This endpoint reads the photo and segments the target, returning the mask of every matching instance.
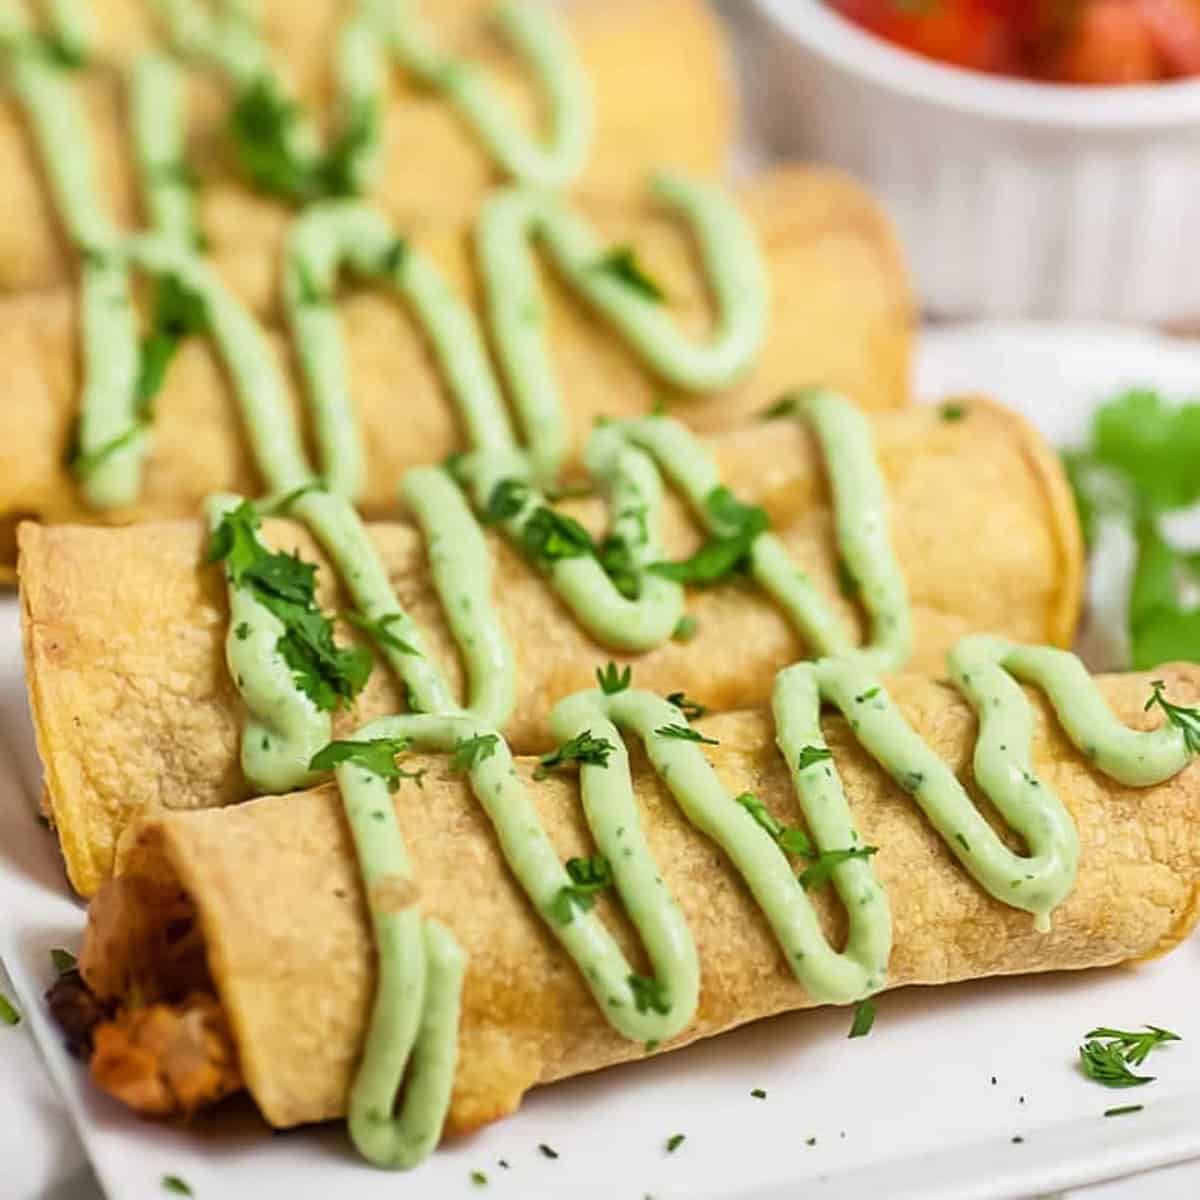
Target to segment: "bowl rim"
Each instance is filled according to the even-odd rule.
[[[1017,121],[1047,128],[1118,130],[1128,131],[1163,129],[1200,122],[1200,80],[1114,86],[1065,85],[994,76],[930,60],[891,44],[859,27],[818,0],[752,0],[764,14],[791,37],[848,72],[866,78],[882,89],[946,108],[997,120]]]

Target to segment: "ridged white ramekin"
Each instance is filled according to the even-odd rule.
[[[1070,317],[1185,323],[1200,323],[1200,81],[1132,87],[1081,88],[996,78],[940,65],[895,48],[860,30],[817,0],[755,0],[745,17],[748,104],[751,117],[772,148],[847,168],[874,189],[889,209],[905,244],[925,308],[938,315]]]

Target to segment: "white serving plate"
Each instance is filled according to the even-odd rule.
[[[45,1017],[38,998],[49,980],[48,948],[78,944],[84,912],[66,891],[53,840],[34,818],[37,772],[24,706],[14,602],[0,606],[0,946],[25,1015],[100,1180],[112,1200],[161,1200],[163,1175],[182,1176],[200,1200],[294,1200],[298,1197],[550,1197],[583,1200],[788,1200],[802,1192],[833,1198],[990,1200],[1054,1191],[1200,1155],[1200,937],[1149,968],[985,982],[883,995],[874,1032],[866,1039],[848,1042],[846,1010],[782,1016],[671,1055],[534,1091],[516,1117],[439,1151],[418,1172],[399,1178],[359,1164],[337,1126],[272,1138],[245,1105],[188,1131],[145,1124],[91,1092]],[[1092,405],[1128,383],[1151,383],[1183,395],[1200,379],[1200,349],[1104,328],[978,327],[926,336],[918,380],[925,396],[987,385],[1062,442],[1078,437]],[[0,1073],[7,1099],[0,1195],[22,1200],[51,1167],[9,1168],[18,1145],[29,1160],[52,1153],[65,1176],[79,1161],[32,1068],[25,1038],[0,1030]],[[1147,1022],[1178,1030],[1185,1040],[1149,1060],[1158,1082],[1135,1092],[1111,1092],[1084,1079],[1075,1068],[1075,1047],[1093,1024],[1136,1025]],[[1147,1107],[1133,1116],[1105,1120],[1104,1109],[1133,1101]],[[676,1154],[665,1153],[664,1141],[678,1131],[688,1138]],[[488,1173],[486,1190],[471,1185],[472,1170]],[[550,1162],[536,1148],[544,1141],[561,1154]]]

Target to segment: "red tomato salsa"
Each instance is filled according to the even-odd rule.
[[[1152,82],[1200,74],[1200,0],[828,0],[843,15],[883,39],[921,55],[964,68],[991,73],[1076,84],[1116,84]]]

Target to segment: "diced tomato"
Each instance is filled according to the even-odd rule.
[[[1157,50],[1140,10],[1131,0],[1092,0],[1080,10],[1067,44],[1048,64],[1048,76],[1063,82],[1079,84],[1116,84],[1152,81],[1160,76]]]
[[[1200,75],[1200,0],[828,0],[845,16],[882,38],[918,54],[969,69],[1042,78],[1071,83],[1102,84],[1137,83],[1178,76]]]
[[[1134,0],[1168,75],[1181,76],[1200,74],[1200,0]]]

